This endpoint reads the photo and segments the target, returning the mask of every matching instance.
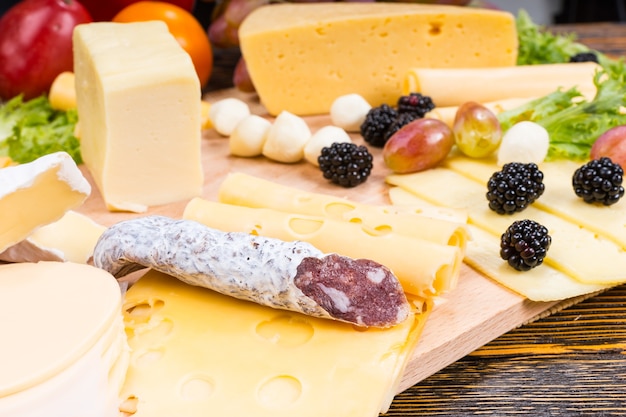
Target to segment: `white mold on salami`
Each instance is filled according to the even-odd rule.
[[[119,278],[139,269],[151,268],[175,277],[189,284],[204,287],[231,296],[275,308],[293,311],[320,318],[330,318],[362,326],[387,327],[403,322],[411,312],[411,308],[397,279],[389,269],[371,260],[349,258],[335,254],[325,254],[307,242],[296,241],[290,242],[239,232],[222,232],[191,220],[179,220],[161,216],[146,216],[120,222],[108,228],[101,236],[95,247],[93,257],[94,265],[107,271]]]

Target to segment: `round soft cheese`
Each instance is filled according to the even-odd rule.
[[[113,276],[102,270],[89,265],[67,262],[37,262],[0,265],[0,332],[2,339],[0,346],[0,415],[17,415],[21,416],[54,415],[93,417],[116,415],[119,399],[119,393],[128,365],[128,347],[124,330],[121,309],[122,296],[119,286]]]

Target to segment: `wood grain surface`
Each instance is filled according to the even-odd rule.
[[[539,417],[560,416],[575,417],[626,416],[626,285],[622,285],[508,332],[396,396],[390,410],[384,416],[530,416]],[[580,41],[591,47],[616,57],[626,56],[626,25],[607,23],[566,25],[553,28],[555,32],[576,33]]]

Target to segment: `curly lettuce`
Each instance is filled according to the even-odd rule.
[[[74,132],[78,117],[75,109],[64,111],[53,109],[47,97],[41,96],[24,102],[22,96],[17,96],[0,106],[0,156],[9,156],[14,162],[25,163],[30,162],[44,155],[59,151],[66,151],[78,164],[82,163],[79,140],[75,137]]]

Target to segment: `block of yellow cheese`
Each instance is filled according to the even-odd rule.
[[[239,30],[240,46],[250,75],[261,101],[273,116],[284,110],[300,115],[328,113],[334,99],[345,94],[359,93],[374,107],[383,103],[394,104],[402,92],[402,84],[408,69],[416,67],[466,68],[514,66],[516,62],[518,42],[514,16],[508,12],[464,7],[393,3],[328,2],[305,4],[274,4],[258,8],[245,19]]]
[[[120,288],[113,276],[93,266],[68,262],[40,262],[36,263],[17,263],[0,265],[0,332],[2,339],[0,346],[0,416],[28,417],[56,416],[73,417],[109,417],[118,415],[119,395],[128,367],[130,355],[122,315],[122,298]]]
[[[347,416],[374,417],[387,410],[398,388],[406,364],[430,310],[412,316],[401,324],[388,329],[357,329],[351,325],[272,309],[186,284],[176,278],[151,270],[127,291],[123,308],[129,343],[132,349],[131,364],[123,391],[123,398],[128,399],[122,411],[136,411],[135,417],[207,416],[304,417],[343,417]]]
[[[77,107],[80,120],[81,154],[93,177],[109,210],[143,212],[150,206],[169,203],[200,195],[203,183],[200,148],[201,130],[201,89],[192,61],[161,21],[128,23],[100,22],[80,25],[73,31],[74,67]]]
[[[91,193],[91,187],[68,153],[58,152],[43,156],[29,163],[0,168],[0,252],[28,237],[39,227],[53,222],[59,219],[69,210],[80,206]]]

